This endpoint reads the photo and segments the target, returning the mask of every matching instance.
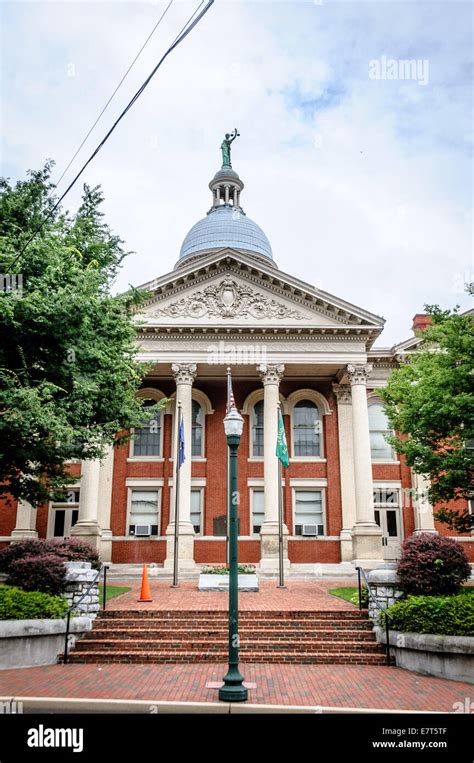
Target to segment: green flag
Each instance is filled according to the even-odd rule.
[[[288,468],[289,464],[289,457],[287,444],[283,420],[281,410],[279,410],[278,431],[276,449],[276,454],[285,468]]]

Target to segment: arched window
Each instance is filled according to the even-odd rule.
[[[192,442],[191,446],[192,450],[192,457],[203,457],[203,425],[204,417],[201,405],[196,400],[192,400]]]
[[[264,401],[260,400],[253,407],[251,420],[252,422],[252,455],[255,457],[263,457],[264,453]]]
[[[319,410],[315,403],[309,400],[301,400],[295,404],[293,411],[292,421],[293,435],[293,455],[296,457],[320,457],[321,453],[321,420]]]
[[[161,457],[161,429],[162,423],[161,416],[161,412],[157,411],[148,421],[144,427],[135,428],[134,433],[135,437],[133,443],[133,457],[145,456],[147,457],[154,456]],[[148,399],[143,404],[144,408],[154,405],[157,401]]]
[[[392,447],[385,439],[385,436],[392,434],[382,403],[378,400],[371,401],[368,408],[371,451],[372,460],[393,460],[394,455]]]

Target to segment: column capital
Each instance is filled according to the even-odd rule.
[[[197,367],[195,363],[189,363],[187,364],[172,364],[172,368],[171,366],[173,376],[177,384],[187,384],[192,385],[196,375]]]
[[[373,366],[370,364],[365,364],[361,363],[359,364],[348,364],[347,369],[347,373],[349,377],[351,386],[358,384],[366,384],[368,375],[371,373]]]
[[[338,405],[345,404],[352,404],[351,384],[341,384],[333,383],[332,388],[336,397]]]
[[[257,367],[257,371],[260,376],[262,380],[264,385],[271,384],[278,385],[283,377],[285,368],[284,364],[261,364]]]

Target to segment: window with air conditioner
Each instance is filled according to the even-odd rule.
[[[197,489],[191,489],[191,523],[193,526],[196,534],[201,534],[202,528],[202,508],[203,492],[201,488]]]
[[[323,495],[321,490],[305,490],[295,489],[295,535],[306,537],[316,537],[324,535]]]
[[[264,521],[264,490],[252,490],[252,534],[259,535]]]
[[[128,534],[137,537],[159,536],[159,512],[160,490],[139,490],[131,490],[129,523]]]

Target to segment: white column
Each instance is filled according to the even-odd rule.
[[[413,497],[414,519],[414,534],[418,534],[426,532],[437,533],[435,526],[432,506],[428,499],[427,495],[430,484],[429,478],[412,471],[412,483],[415,493]]]
[[[99,551],[101,533],[98,518],[99,487],[100,475],[100,459],[86,460],[81,462],[80,494],[79,501],[79,515],[77,523],[71,530],[71,536],[76,537],[88,542]]]
[[[194,556],[194,529],[191,523],[191,458],[192,404],[192,386],[196,373],[196,364],[172,364],[172,371],[176,384],[176,402],[181,403],[184,433],[184,462],[179,470],[179,552],[178,567],[187,569],[195,567]],[[170,522],[166,531],[167,539],[167,554],[165,562],[165,568],[172,569],[174,561],[174,535],[175,529],[174,514],[175,510],[174,497],[176,489],[177,479],[176,447],[177,427],[177,419],[175,415],[174,420],[174,440],[173,499],[170,508]]]
[[[342,527],[340,536],[341,546],[341,561],[353,561],[352,529],[356,522],[356,507],[354,473],[352,418],[352,405],[351,388],[349,384],[332,384],[337,401],[339,454],[342,514]]]
[[[112,555],[112,541],[111,518],[112,494],[114,459],[115,451],[112,445],[107,448],[107,451],[100,463],[99,486],[98,515],[98,520],[101,530],[101,541],[100,554],[102,561],[111,561]]]
[[[11,535],[12,540],[34,539],[38,537],[38,532],[36,529],[36,510],[30,503],[18,498],[15,528],[12,530]]]
[[[229,185],[225,185],[225,204],[229,204],[229,199],[230,189]]]
[[[279,467],[276,449],[278,426],[279,385],[284,372],[284,365],[278,364],[261,364],[257,369],[264,386],[264,522],[261,529],[261,556],[260,565],[261,569],[277,570],[279,563],[279,537],[278,519],[279,483]],[[283,524],[284,544],[284,560],[285,566],[289,566],[287,546],[288,530]]]
[[[373,487],[370,440],[366,384],[368,375],[373,368],[368,364],[351,364],[346,368],[350,380],[352,396],[352,413],[355,496],[356,510],[356,522],[353,529],[353,547],[355,562],[363,567],[368,568],[376,566],[383,558],[381,539],[381,530],[375,521],[373,498]]]

